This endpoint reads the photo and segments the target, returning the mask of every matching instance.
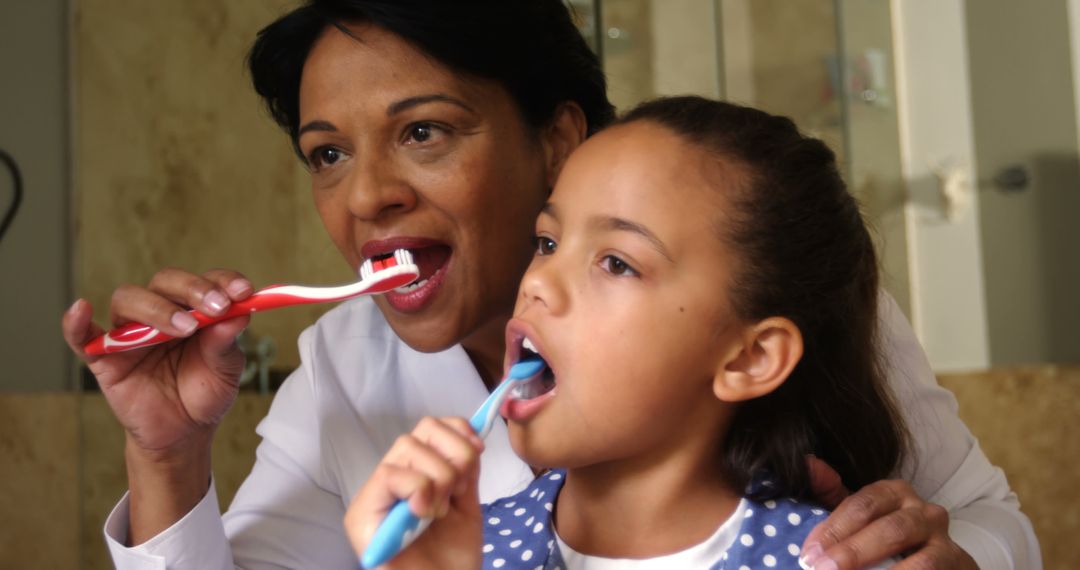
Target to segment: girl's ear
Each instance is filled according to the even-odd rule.
[[[576,102],[568,101],[559,104],[552,121],[543,132],[542,138],[548,187],[553,188],[558,175],[570,154],[587,138],[587,121],[581,108]]]
[[[770,317],[746,329],[735,345],[730,348],[721,362],[713,383],[714,392],[718,399],[727,402],[738,402],[763,396],[775,390],[788,378],[803,354],[803,341],[800,330],[791,320],[779,317]]]

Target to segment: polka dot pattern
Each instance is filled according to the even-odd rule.
[[[483,568],[511,570],[566,570],[566,565],[556,545],[551,527],[553,504],[564,479],[564,471],[554,470],[538,478],[519,494],[484,506]],[[817,507],[786,498],[775,498],[760,502],[747,500],[734,541],[724,552],[715,554],[717,562],[708,570],[747,570],[763,568],[797,569],[800,546],[813,527],[825,519],[827,512]],[[762,486],[771,490],[771,485],[756,481]]]

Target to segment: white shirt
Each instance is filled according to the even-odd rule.
[[[142,545],[124,547],[128,523],[128,496],[124,496],[105,522],[105,536],[117,569],[326,568],[357,568],[357,561],[341,526],[348,503],[398,436],[409,432],[423,416],[469,416],[488,393],[461,345],[431,355],[414,351],[397,338],[370,299],[356,299],[333,309],[300,335],[301,364],[277,392],[269,413],[256,430],[262,438],[253,470],[238,491],[227,513],[220,515],[213,483],[204,499],[178,522]],[[982,568],[1038,570],[1042,567],[1037,540],[1001,470],[991,465],[958,415],[953,394],[939,387],[912,330],[891,297],[881,295],[881,330],[888,380],[908,424],[915,453],[900,471],[922,497],[950,510],[950,535]],[[505,425],[496,421],[481,459],[480,497],[484,503],[522,490],[533,478],[531,470],[511,451]]]
[[[674,568],[689,569],[697,568],[706,569],[714,565],[735,541],[741,524],[746,516],[748,502],[744,499],[739,501],[737,508],[719,527],[714,534],[702,542],[678,552],[646,559],[606,558],[579,553],[569,546],[555,529],[556,541],[567,570],[669,570]]]

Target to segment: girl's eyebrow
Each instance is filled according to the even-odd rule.
[[[621,231],[633,233],[644,237],[653,247],[658,253],[670,262],[675,263],[661,240],[643,225],[626,219],[612,216],[595,216],[589,219],[589,226],[598,228],[604,231]]]

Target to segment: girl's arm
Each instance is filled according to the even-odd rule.
[[[400,437],[353,499],[344,519],[345,529],[359,559],[381,522],[399,500],[407,499],[411,511],[419,517],[435,519],[426,531],[384,566],[387,570],[401,569],[480,568],[481,562],[482,530],[478,495],[479,459],[483,444],[464,418],[424,418],[410,434]]]
[[[883,292],[879,302],[882,342],[888,380],[911,434],[913,452],[902,468],[899,479],[870,485],[842,501],[833,514],[808,537],[802,552],[810,556],[815,543],[842,569],[853,568],[892,556],[907,555],[906,563],[925,563],[922,567],[959,569],[976,564],[982,568],[1010,568],[1039,570],[1042,566],[1038,543],[1028,518],[1019,510],[1019,504],[1002,471],[991,464],[957,414],[957,403],[952,394],[938,385],[926,357],[913,332],[894,300]]]

